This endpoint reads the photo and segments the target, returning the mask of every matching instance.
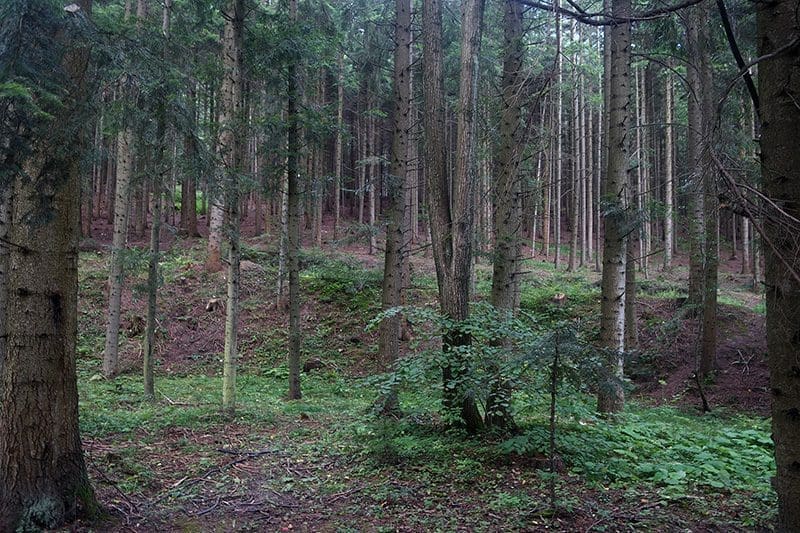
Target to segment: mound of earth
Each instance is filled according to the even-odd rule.
[[[636,386],[636,394],[656,404],[673,404],[692,409],[702,409],[701,387],[711,409],[725,408],[734,412],[749,412],[769,417],[770,402],[765,329],[765,317],[749,310],[722,304],[718,307],[718,346],[714,377],[704,383],[698,383],[695,374],[700,353],[700,323],[698,319],[687,318],[678,300],[644,299],[638,302],[640,340],[640,349],[632,358],[628,367],[630,375]]]

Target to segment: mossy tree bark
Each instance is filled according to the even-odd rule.
[[[24,172],[10,183],[12,192],[3,217],[7,224],[7,269],[3,277],[5,292],[3,326],[5,341],[0,350],[0,530],[9,531],[59,527],[82,513],[93,511],[96,506],[83,459],[78,423],[78,400],[75,362],[77,327],[77,274],[81,148],[74,143],[87,119],[82,114],[85,95],[83,84],[88,58],[86,47],[71,45],[63,48],[65,91],[53,121],[33,132],[32,149],[25,161],[19,161]],[[65,23],[90,15],[92,0],[77,0],[78,12],[63,15]],[[29,28],[33,32],[51,32],[56,43],[68,34],[63,27]],[[55,50],[38,50],[42,53],[60,53]]]

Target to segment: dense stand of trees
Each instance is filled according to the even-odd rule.
[[[464,385],[464,354],[473,339],[457,325],[470,317],[475,262],[488,252],[492,266],[491,305],[509,317],[519,310],[519,279],[527,256],[552,262],[556,268],[601,270],[602,292],[597,348],[605,365],[597,388],[599,412],[614,413],[624,408],[624,355],[637,346],[635,297],[638,279],[674,267],[676,253],[688,253],[687,311],[700,322],[696,372],[703,378],[715,372],[718,267],[727,253],[760,291],[764,257],[781,528],[798,530],[798,382],[798,182],[794,146],[800,122],[795,100],[797,29],[788,0],[760,5],[757,24],[750,5],[701,2],[678,9],[633,7],[629,0],[610,0],[601,13],[528,0],[495,2],[443,0],[325,3],[312,1],[107,1],[94,6],[83,0],[58,11],[51,2],[10,0],[2,10],[3,47],[0,237],[0,529],[58,525],[93,505],[78,440],[75,371],[77,232],[90,239],[100,224],[112,227],[103,375],[112,380],[119,370],[118,344],[127,247],[150,229],[149,299],[144,371],[145,393],[152,398],[157,385],[152,372],[161,221],[169,221],[185,239],[207,236],[206,270],[227,272],[223,410],[235,412],[240,244],[241,229],[274,237],[280,264],[276,303],[289,314],[288,399],[301,398],[300,247],[335,247],[342,239],[361,240],[372,254],[384,253],[383,317],[380,356],[387,369],[403,354],[402,319],[390,309],[403,304],[412,250],[430,245],[436,269],[441,314],[455,324],[442,335],[443,406],[469,431],[515,426],[508,406],[513,391],[496,360],[486,402]],[[758,60],[760,97],[735,81],[744,73],[742,56]],[[401,407],[394,393],[382,400],[382,411],[396,413]],[[759,134],[762,173],[753,162]]]

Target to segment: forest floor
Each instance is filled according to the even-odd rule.
[[[145,253],[132,246],[123,304],[122,374],[111,382],[100,376],[105,323],[108,227],[98,221],[93,231],[97,241],[81,253],[78,363],[82,433],[90,475],[107,516],[102,522],[75,524],[74,530],[115,531],[745,531],[769,530],[774,518],[774,495],[768,482],[774,471],[768,416],[769,404],[762,296],[751,292],[735,261],[723,262],[718,326],[720,343],[715,378],[703,384],[693,379],[697,350],[697,325],[680,305],[688,271],[680,265],[667,274],[656,268],[639,285],[640,348],[627,362],[632,398],[624,414],[612,421],[595,418],[592,397],[577,387],[566,387],[558,403],[558,474],[547,473],[547,388],[535,379],[515,397],[518,434],[470,436],[446,426],[439,415],[440,396],[435,377],[422,377],[401,393],[402,419],[378,420],[369,412],[380,385],[375,333],[365,327],[379,313],[381,255],[368,255],[358,238],[304,251],[302,278],[303,355],[314,364],[303,375],[303,400],[285,401],[287,313],[275,304],[276,244],[269,237],[247,237],[243,265],[237,415],[229,420],[220,413],[224,309],[209,302],[224,298],[224,274],[207,274],[202,266],[204,240],[182,240],[165,231],[157,338],[156,403],[144,401],[140,376],[144,307]],[[600,276],[588,268],[569,274],[535,258],[526,264],[521,304],[543,329],[565,319],[588,338],[597,332]],[[430,253],[414,255],[410,302],[422,307],[435,301],[436,287]],[[476,293],[479,299],[488,294],[491,272],[484,259],[476,271]],[[410,357],[421,355],[431,343],[417,327],[406,347]],[[700,385],[713,411],[701,413]],[[549,498],[553,478],[557,503],[554,509]],[[565,303],[553,304],[556,294],[565,294]]]

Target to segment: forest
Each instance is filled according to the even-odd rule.
[[[795,0],[145,0],[1,0],[0,5],[0,532],[57,531],[763,531],[800,532],[800,86],[800,4]]]

